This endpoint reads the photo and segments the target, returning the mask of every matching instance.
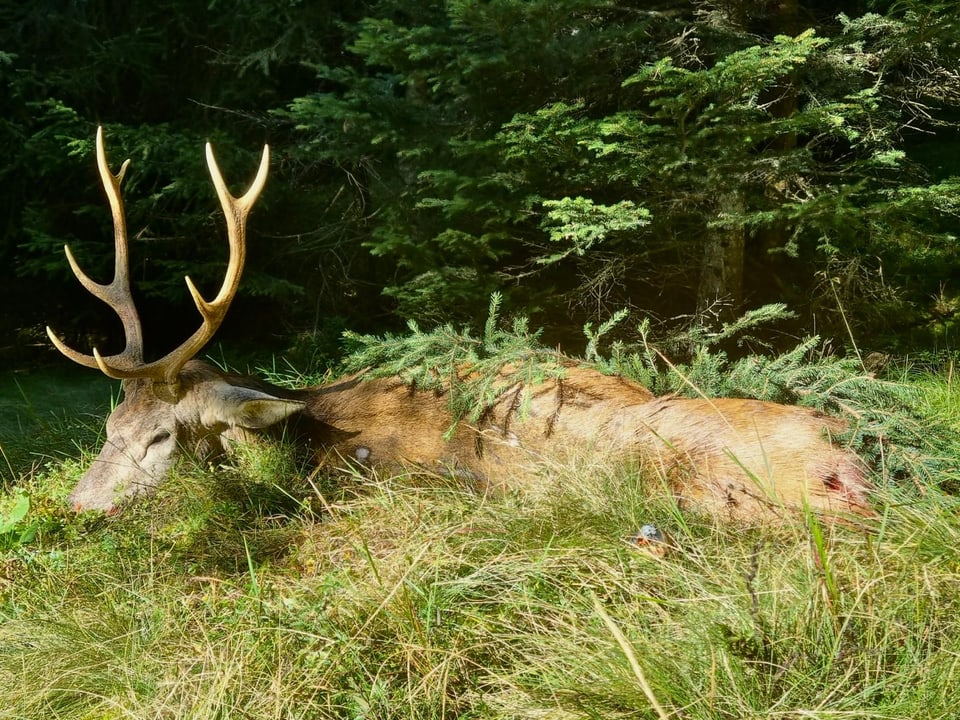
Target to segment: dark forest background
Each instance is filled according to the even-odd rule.
[[[112,167],[133,159],[124,183],[134,280],[153,356],[180,340],[199,322],[181,277],[188,273],[208,295],[219,284],[226,252],[223,223],[202,155],[208,139],[236,193],[252,179],[263,142],[274,150],[270,179],[251,220],[247,274],[220,339],[243,345],[334,354],[341,330],[391,331],[411,317],[422,324],[483,322],[493,291],[504,294],[503,312],[524,314],[573,354],[580,351],[582,325],[630,308],[662,330],[718,323],[768,302],[785,302],[797,315],[775,329],[786,336],[812,333],[894,352],[950,347],[960,305],[957,240],[960,193],[960,14],[953,2],[481,0],[310,0],[11,2],[0,1],[0,361],[13,366],[55,359],[41,328],[49,323],[73,346],[113,351],[122,340],[119,323],[72,278],[61,248],[67,242],[91,276],[106,282],[112,269],[112,228],[93,158],[94,129],[103,124]]]

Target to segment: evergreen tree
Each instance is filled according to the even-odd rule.
[[[561,0],[374,0],[347,4],[298,1],[161,2],[7,3],[0,6],[0,93],[4,102],[0,258],[7,325],[40,325],[69,308],[79,334],[101,308],[69,279],[60,246],[69,241],[95,277],[110,273],[109,221],[91,160],[93,129],[104,122],[112,160],[134,159],[125,191],[139,288],[155,318],[170,307],[189,307],[181,275],[215,283],[224,250],[216,207],[202,161],[202,141],[213,140],[229,177],[242,181],[262,141],[276,151],[269,187],[254,217],[249,267],[236,317],[262,306],[263,319],[282,315],[288,328],[319,327],[333,315],[362,330],[380,330],[398,319],[481,322],[491,293],[503,292],[504,306],[556,331],[551,342],[630,305],[657,316],[710,321],[766,302],[785,301],[798,312],[798,324],[830,333],[949,329],[959,307],[954,245],[960,50],[956,17],[948,3],[894,2],[844,3]],[[114,335],[109,313],[99,331]]]
[[[394,260],[398,271],[385,288],[405,317],[476,317],[490,291],[501,288],[511,304],[552,315],[574,312],[578,322],[632,304],[663,313],[711,314],[719,303],[734,311],[761,301],[785,299],[832,332],[842,328],[839,308],[865,328],[882,329],[894,318],[907,324],[920,321],[910,310],[956,270],[950,233],[956,183],[948,177],[937,183],[908,153],[911,131],[956,132],[949,113],[957,98],[956,24],[944,7],[897,2],[885,14],[843,15],[843,6],[752,3],[674,3],[654,11],[645,3],[501,1],[488,3],[380,4],[359,24],[350,50],[363,64],[319,69],[327,90],[297,100],[287,113],[303,130],[307,152],[323,137],[326,156],[352,172],[368,212],[370,252]]]

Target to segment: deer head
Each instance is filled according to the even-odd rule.
[[[225,376],[192,359],[217,331],[238,288],[244,264],[246,219],[265,183],[269,162],[269,148],[265,145],[257,176],[244,196],[237,198],[229,193],[208,143],[206,149],[207,164],[228,225],[229,260],[222,286],[213,301],[205,300],[188,276],[184,280],[202,319],[201,326],[181,345],[157,361],[144,361],[142,328],[130,289],[127,235],[120,186],[130,161],[124,161],[119,172],[113,175],[107,163],[101,127],[96,136],[97,167],[110,204],[114,224],[115,264],[113,281],[105,285],[95,282],[81,270],[68,245],[64,250],[72,270],[85,289],[111,307],[123,323],[126,347],[119,354],[103,357],[95,347],[90,356],[69,348],[48,326],[47,333],[58,350],[72,360],[87,367],[97,368],[109,377],[122,380],[124,398],[107,420],[105,445],[69,497],[75,509],[113,510],[119,501],[152,489],[178,460],[182,449],[207,455],[222,450],[221,434],[229,427],[262,428],[279,421],[303,408],[303,403],[227,382]]]

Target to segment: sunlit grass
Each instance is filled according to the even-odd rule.
[[[907,373],[905,380],[919,389],[925,405],[927,414],[937,417],[941,421],[960,432],[960,378],[951,371],[947,376],[927,372]]]
[[[116,517],[71,516],[62,501],[82,467],[73,461],[24,477],[33,521],[44,520],[34,538],[0,552],[0,718],[283,718],[949,718],[956,714],[952,691],[960,682],[960,509],[956,500],[937,491],[891,490],[879,498],[884,515],[869,526],[826,526],[811,515],[777,527],[728,526],[678,509],[658,479],[584,458],[573,466],[544,466],[544,483],[525,491],[485,496],[446,478],[415,475],[330,478],[314,474],[287,447],[248,447],[225,469],[186,465],[156,496]],[[628,539],[649,522],[668,534],[669,550],[652,554]]]

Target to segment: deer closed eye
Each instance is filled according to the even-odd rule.
[[[170,454],[171,450],[168,447],[172,436],[171,432],[165,430],[159,431],[152,436],[142,448],[142,453],[137,462],[152,462],[159,458]]]
[[[148,444],[148,448],[164,443],[171,438],[171,434],[169,431],[160,431],[153,436],[150,440]]]

